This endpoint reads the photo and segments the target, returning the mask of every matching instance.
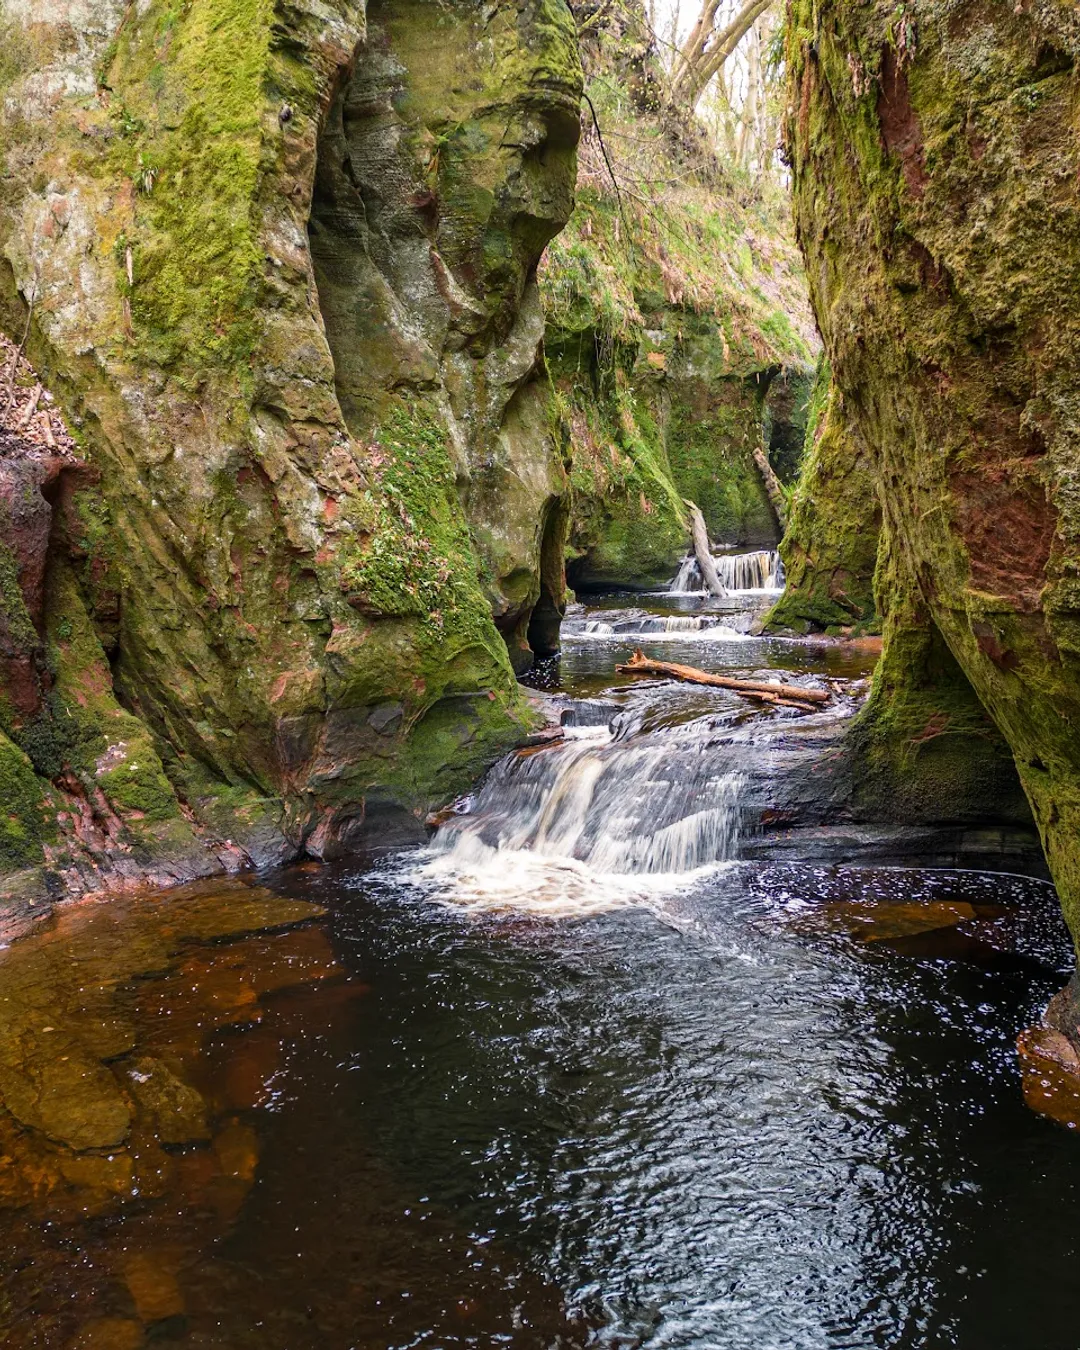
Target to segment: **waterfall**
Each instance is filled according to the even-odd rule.
[[[428,875],[453,878],[453,894],[460,903],[463,892],[485,903],[537,899],[576,905],[629,899],[634,893],[631,880],[687,873],[734,857],[739,834],[741,775],[709,749],[708,729],[690,723],[678,734],[621,743],[599,728],[547,750],[510,756],[497,765],[476,797],[469,814],[454,817],[440,828],[433,841]]]
[[[695,556],[691,553],[684,558],[676,575],[669,588],[671,592],[699,591],[703,589],[701,579],[700,572]]]
[[[723,587],[733,591],[768,591],[782,589],[784,580],[782,563],[777,550],[757,550],[745,553],[715,555],[715,561],[719,578]],[[704,588],[696,559],[689,554],[683,561],[669,589],[672,593],[685,592],[701,592]]]

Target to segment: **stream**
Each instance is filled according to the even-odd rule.
[[[0,1343],[0,1347],[367,1350],[414,1347],[684,1347],[696,1350],[1076,1349],[1080,1324],[1080,1150],[1071,1132],[1026,1107],[1013,1043],[1062,983],[1071,952],[1051,887],[1008,872],[909,865],[915,834],[840,828],[829,816],[830,755],[864,692],[874,654],[857,643],[810,643],[751,636],[779,577],[769,556],[729,563],[728,581],[748,587],[712,601],[685,567],[670,593],[584,597],[563,623],[563,652],[531,677],[567,731],[563,741],[510,755],[447,816],[428,846],[359,867],[301,865],[274,876],[204,883],[167,896],[71,906],[0,956]],[[826,711],[760,710],[731,691],[638,679],[614,671],[639,646],[648,655],[745,677],[792,678],[834,693]],[[955,841],[918,841],[919,856],[954,861]]]

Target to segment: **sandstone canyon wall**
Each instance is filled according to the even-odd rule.
[[[955,664],[1006,739],[1037,822],[1070,926],[1080,936],[1080,612],[1077,600],[1080,520],[1075,482],[1080,464],[1080,194],[1080,15],[1064,0],[918,0],[903,7],[792,0],[788,28],[790,95],[787,137],[812,299],[844,408],[872,457],[897,585],[939,656],[927,660]],[[887,649],[882,669],[900,676],[883,694],[877,717],[909,680]],[[912,628],[895,624],[891,639]]]
[[[536,261],[572,208],[581,77],[571,14],[562,0],[488,4],[231,1],[7,0],[3,10],[0,316],[58,400],[77,443],[72,456],[33,452],[6,442],[0,457],[2,608],[0,615],[0,866],[12,921],[51,894],[148,877],[165,882],[244,862],[327,855],[371,837],[417,833],[424,809],[459,789],[533,725],[511,665],[527,663],[530,618],[542,646],[562,603],[565,466],[544,402]]]

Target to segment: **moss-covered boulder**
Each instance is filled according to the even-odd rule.
[[[1012,749],[1073,934],[1080,936],[1080,647],[1080,516],[1075,485],[1080,459],[1080,235],[1078,105],[1080,91],[1080,19],[1073,5],[1047,0],[1026,4],[918,0],[904,7],[856,6],[837,0],[796,0],[791,9],[787,56],[791,87],[788,135],[799,226],[814,305],[843,402],[872,454],[890,534],[937,632]]]
[[[822,362],[813,391],[799,476],[794,490],[788,524],[779,548],[785,569],[785,592],[764,621],[768,630],[801,633],[853,628],[862,632],[878,630],[874,590],[881,517],[874,461],[845,413],[842,396],[832,384],[827,362]]]
[[[44,609],[69,616],[26,633],[5,619],[14,591],[5,572],[0,656],[35,663],[46,649],[59,661],[52,695],[124,723],[120,740],[139,752],[92,775],[161,856],[175,821],[265,862],[304,850],[326,856],[394,820],[415,832],[427,806],[458,788],[531,725],[491,611],[519,649],[545,575],[557,610],[561,572],[542,565],[544,553],[562,555],[563,460],[537,380],[542,326],[534,276],[538,255],[571,209],[580,78],[572,20],[562,0],[392,4],[304,0],[283,8],[251,0],[50,3],[7,0],[4,10],[0,321],[10,334],[28,326],[28,353],[64,408],[94,482],[65,504],[64,547]],[[80,732],[46,785],[110,752]],[[91,700],[78,681],[104,681]]]

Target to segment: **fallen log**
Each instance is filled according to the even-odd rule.
[[[769,682],[739,680],[709,673],[693,667],[648,659],[638,648],[629,662],[616,667],[618,673],[656,675],[686,682],[732,690],[745,696],[756,697],[762,701],[800,705],[811,711],[827,703],[830,697],[828,693],[798,686]]]
[[[719,578],[711,551],[706,524],[702,512],[696,504],[688,499],[682,499],[690,514],[692,545],[705,587],[712,596],[723,596],[726,592]]]

